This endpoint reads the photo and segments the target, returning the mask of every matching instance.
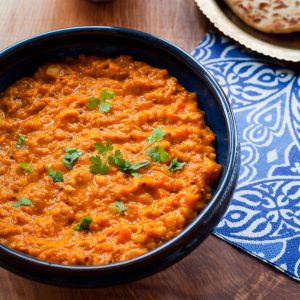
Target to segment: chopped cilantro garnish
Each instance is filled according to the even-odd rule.
[[[106,145],[105,146],[102,142],[98,142],[94,143],[94,147],[95,147],[99,154],[106,155],[108,151],[109,151],[113,150],[112,142],[111,141],[107,141]]]
[[[114,156],[109,156],[108,159],[109,163],[114,164],[122,171],[126,173],[130,173],[131,164],[130,162],[125,160],[122,158]]]
[[[110,111],[112,104],[112,102],[108,100],[112,100],[114,97],[115,96],[113,91],[112,90],[102,89],[100,96],[100,112],[105,113]]]
[[[49,165],[48,169],[48,173],[51,178],[52,178],[53,182],[64,182],[63,173],[62,171],[56,171],[58,172],[54,171]]]
[[[146,160],[142,160],[142,161],[132,164],[130,170],[131,168],[130,172],[132,176],[136,176],[136,174],[138,175],[139,177],[139,174],[134,171],[136,171],[140,169],[141,168],[145,168],[149,166],[150,164],[150,162]],[[135,174],[133,173],[137,173]]]
[[[90,171],[94,174],[98,174],[105,175],[107,174],[109,170],[109,166],[101,160],[100,156],[96,155],[97,156],[92,156],[91,155],[90,160],[92,164],[90,167]]]
[[[106,113],[110,111],[112,105],[112,101],[111,101],[114,97],[115,95],[113,91],[112,90],[108,90],[104,88],[101,91],[100,97],[97,97],[93,96],[88,99],[89,101],[87,108],[91,109],[95,109],[100,103],[99,108],[99,109],[101,113]]]
[[[99,100],[97,97],[91,96],[93,97],[89,97],[89,105],[88,103],[87,108],[92,109],[94,109],[98,106]]]
[[[114,163],[118,160],[116,159],[122,159],[123,157],[123,155],[120,150],[115,150],[115,151],[114,155],[110,155],[108,158],[108,162],[111,164],[116,164],[117,166],[117,163]]]
[[[122,203],[124,202],[119,201],[115,201],[113,205],[112,203],[109,207],[111,207],[109,208],[116,212],[120,213],[122,215],[129,209]]]
[[[65,148],[64,150],[66,153],[63,158],[63,162],[66,167],[70,170],[72,170],[75,162],[83,155],[83,153],[82,151],[78,151],[77,148]]]
[[[115,157],[119,158],[123,158],[123,155],[120,150],[116,150],[115,153]]]
[[[146,154],[152,158],[154,162],[165,162],[169,159],[169,155],[168,154],[165,150],[163,146],[156,146],[153,148],[151,148],[146,151]]]
[[[139,177],[141,175],[137,172],[140,168],[147,167],[150,165],[150,162],[146,160],[143,160],[139,162],[132,164],[128,161],[127,161],[122,158],[123,156],[119,149],[115,151],[115,156],[110,156],[109,155],[108,160],[110,164],[114,164],[123,172],[131,175],[135,177]]]
[[[22,206],[30,206],[34,204],[29,199],[25,197],[22,197],[12,206],[16,208]]]
[[[153,144],[154,142],[158,142],[162,140],[165,134],[165,132],[159,127],[156,128],[152,131],[151,136],[150,134],[147,138],[147,143],[149,144]]]
[[[22,147],[25,142],[26,138],[26,136],[22,134],[19,134],[19,137],[16,143],[16,148],[18,148],[18,149]]]
[[[83,217],[78,225],[74,226],[74,230],[78,231],[85,230],[83,231],[88,231],[90,229],[90,225],[92,221],[92,218],[89,216],[85,216],[87,217]]]
[[[174,158],[171,162],[169,166],[169,170],[172,172],[176,172],[174,171],[179,170],[183,168],[186,164],[186,162],[179,162],[177,158]]]
[[[19,163],[20,168],[25,172],[30,173],[32,172],[32,168],[29,163],[24,162],[20,162],[22,163]]]

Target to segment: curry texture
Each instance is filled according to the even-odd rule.
[[[221,167],[215,162],[214,135],[205,123],[204,113],[198,109],[196,95],[186,90],[166,71],[135,60],[127,56],[109,59],[81,55],[76,59],[68,59],[64,62],[50,63],[40,67],[33,76],[24,78],[11,85],[0,96],[0,242],[16,250],[46,261],[69,265],[100,265],[127,260],[145,253],[177,235],[191,221],[210,199],[212,182],[218,177]],[[104,143],[111,141],[113,148],[122,152],[124,159],[132,163],[147,160],[152,164],[138,170],[139,177],[124,173],[115,164],[110,164],[106,175],[92,173],[90,157],[98,153],[93,144],[100,141]],[[91,96],[98,97],[105,88],[114,92],[109,111],[102,113],[99,108],[91,109],[87,107]],[[75,147],[83,153],[76,161],[72,169],[68,169],[63,162],[64,148]],[[145,151],[156,146],[162,146],[169,158],[163,162],[155,162]],[[150,145],[146,140],[158,126],[165,133],[162,139]],[[63,172],[64,182],[55,182],[49,175],[49,165],[54,170]],[[73,230],[86,215],[92,220],[88,230]],[[169,167],[173,158],[186,163],[182,168],[172,172]],[[127,209],[121,212],[111,208],[117,200]],[[29,199],[33,205],[14,205],[22,197]],[[20,134],[26,137],[25,143],[16,147]],[[19,167],[23,161],[31,167],[29,171]],[[98,154],[105,162],[108,154]]]

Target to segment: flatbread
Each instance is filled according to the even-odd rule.
[[[300,0],[224,0],[234,13],[247,24],[252,27],[258,30],[269,33],[288,33],[296,31],[300,31]]]

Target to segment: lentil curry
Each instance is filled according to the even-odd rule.
[[[16,250],[46,261],[69,265],[99,265],[127,260],[145,253],[177,235],[191,221],[210,199],[212,182],[219,176],[220,166],[215,162],[214,134],[205,124],[203,112],[198,109],[196,95],[187,91],[165,70],[156,68],[127,56],[109,59],[81,55],[76,59],[68,59],[64,62],[45,64],[31,77],[24,78],[11,85],[0,96],[0,242]]]

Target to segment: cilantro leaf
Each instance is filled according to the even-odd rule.
[[[174,171],[179,170],[183,168],[186,164],[186,162],[179,162],[177,158],[175,157],[171,162],[169,166],[169,170],[172,172],[176,172]]]
[[[113,150],[112,142],[111,141],[107,141],[106,145],[106,149],[110,151]]]
[[[100,112],[102,113],[106,113],[110,111],[112,104],[112,103],[105,101],[101,102],[100,103]]]
[[[112,90],[108,90],[104,88],[105,89],[102,89],[100,96],[100,101],[112,100],[113,99],[115,95],[113,91]]]
[[[109,208],[116,212],[120,213],[121,215],[125,214],[125,212],[129,209],[122,203],[124,202],[119,201],[115,201],[113,205],[112,203],[109,207],[111,207]]]
[[[144,167],[148,167],[150,164],[150,162],[146,160],[142,160],[142,161],[132,164],[130,170],[130,175],[131,175],[138,178],[138,177],[142,176],[137,172],[135,172],[139,169]]]
[[[110,111],[112,105],[112,101],[111,101],[114,97],[115,95],[113,91],[112,90],[108,90],[104,88],[101,91],[100,97],[94,97],[96,96],[89,97],[87,107],[89,109],[95,109],[98,105],[100,102],[99,109],[101,113],[106,113]]]
[[[123,172],[131,175],[135,177],[140,177],[140,174],[136,171],[139,170],[141,168],[148,167],[150,164],[150,162],[146,160],[143,160],[139,162],[132,164],[128,161],[127,161],[122,158],[123,156],[120,150],[116,150],[115,152],[115,156],[110,156],[109,155],[108,160],[110,164],[114,164]]]
[[[64,150],[66,153],[63,158],[63,162],[66,167],[70,170],[74,169],[73,168],[74,163],[83,155],[83,153],[82,151],[78,151],[77,148],[65,148]]]
[[[152,131],[151,136],[150,134],[147,138],[147,143],[150,144],[154,144],[152,143],[161,141],[166,133],[159,127],[156,128]]]
[[[91,98],[90,96],[88,100],[89,102],[87,106],[87,108],[91,109],[95,109],[98,105],[99,101],[99,98],[92,96]]]
[[[64,151],[67,153],[71,154],[78,151],[77,148],[73,147],[69,147],[71,148],[64,148]]]
[[[120,150],[116,150],[115,153],[115,157],[119,158],[123,158],[123,155]]]
[[[112,102],[108,100],[112,100],[113,99],[115,95],[113,91],[112,90],[102,89],[100,96],[100,112],[102,113],[106,113],[110,111],[112,104]]]
[[[137,172],[133,171],[132,172],[131,170],[130,175],[134,177],[139,178],[141,177],[141,174]]]
[[[105,155],[107,152],[106,146],[101,142],[96,142],[95,144],[94,142],[94,147],[95,147],[99,154],[101,154]]]
[[[113,150],[112,142],[111,141],[107,141],[106,145],[105,146],[102,142],[98,142],[94,143],[94,147],[95,147],[99,154],[106,155],[108,151],[109,151]]]
[[[18,148],[18,149],[22,147],[25,142],[26,138],[26,136],[22,134],[19,134],[19,137],[16,143],[16,148]]]
[[[62,171],[56,171],[58,172],[54,171],[49,165],[48,169],[48,173],[51,178],[52,178],[53,182],[64,182],[63,173]]]
[[[141,168],[148,167],[150,164],[150,162],[146,160],[142,160],[142,161],[135,163],[131,165],[131,170],[137,171],[138,170]]]
[[[75,225],[73,229],[77,231],[82,231],[80,230],[88,231],[90,229],[90,225],[93,220],[92,219],[90,216],[85,216],[87,217],[83,217],[78,225]]]
[[[152,158],[154,162],[165,162],[169,159],[169,155],[168,154],[165,150],[163,146],[156,146],[153,148],[151,148],[146,151],[146,154]]]
[[[29,163],[24,162],[20,162],[22,163],[19,163],[20,168],[25,172],[30,173],[32,173],[32,168]]]
[[[29,206],[33,205],[32,201],[25,197],[21,197],[13,206],[15,208],[22,206]]]
[[[114,164],[122,171],[126,173],[130,173],[131,169],[131,164],[130,162],[125,160],[122,158],[117,157],[113,156],[108,157],[109,163]]]
[[[102,161],[100,157],[101,156],[95,155],[97,156],[92,156],[91,155],[90,160],[92,164],[90,167],[90,171],[94,174],[98,174],[105,175],[107,174],[109,170],[109,166]]]
[[[118,163],[122,164],[122,161],[118,162],[118,159],[122,159],[123,157],[123,155],[119,149],[117,151],[116,149],[114,155],[110,155],[108,158],[108,162],[111,164],[115,164],[117,165]],[[116,162],[117,160],[117,164]]]

